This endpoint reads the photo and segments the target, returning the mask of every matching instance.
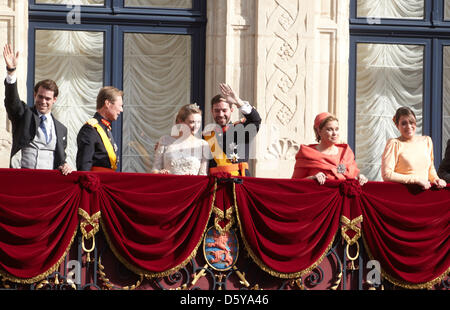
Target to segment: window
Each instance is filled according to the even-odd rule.
[[[449,62],[446,57],[450,52],[450,13],[450,1],[399,0],[393,1],[351,0],[350,34],[351,38],[350,52],[349,123],[349,142],[355,151],[358,165],[363,173],[371,180],[381,180],[381,157],[387,140],[400,135],[391,118],[399,106],[407,106],[413,109],[417,118],[417,134],[431,135],[434,145],[435,167],[438,167],[447,142],[450,137],[450,110],[449,93],[450,81]]]
[[[162,135],[169,134],[179,107],[185,104],[195,102],[204,107],[204,67],[206,12],[206,0],[29,0],[29,51],[30,59],[27,85],[30,90],[36,82],[45,78],[55,79],[60,89],[60,94],[54,109],[55,116],[68,127],[68,161],[74,168],[77,148],[76,139],[79,128],[95,113],[96,97],[101,86],[112,85],[124,91],[124,111],[118,121],[113,123],[113,133],[119,147],[121,172],[150,172],[155,144]],[[27,101],[32,102],[32,92]]]

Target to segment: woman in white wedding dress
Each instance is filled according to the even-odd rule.
[[[208,161],[211,157],[210,149],[208,143],[204,140],[196,136],[201,126],[202,112],[196,104],[189,104],[182,107],[179,111],[176,118],[176,131],[172,130],[172,135],[161,137],[157,145],[153,164],[152,173],[186,175],[207,175],[208,169]]]

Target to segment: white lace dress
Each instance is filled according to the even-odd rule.
[[[186,139],[178,139],[171,136],[162,136],[159,141],[157,149],[155,151],[155,155],[153,165],[153,170],[160,170],[164,169],[168,170],[170,174],[181,175],[207,175],[208,169],[208,160],[210,157],[210,149],[208,143],[205,141],[196,137],[192,136]]]

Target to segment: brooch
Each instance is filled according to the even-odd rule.
[[[341,174],[344,174],[346,172],[346,168],[345,164],[339,164],[337,167],[337,172]]]

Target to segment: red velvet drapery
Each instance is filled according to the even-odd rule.
[[[30,283],[40,280],[57,268],[67,252],[79,226],[85,239],[92,237],[101,226],[111,248],[120,261],[134,272],[151,277],[167,275],[187,263],[196,253],[212,216],[219,219],[218,223],[224,229],[234,222],[239,229],[247,250],[258,265],[272,275],[285,278],[298,277],[316,266],[327,252],[340,228],[348,229],[345,240],[355,242],[361,232],[367,250],[372,258],[379,261],[386,277],[394,283],[413,288],[431,285],[447,274],[450,266],[449,249],[450,189],[422,191],[415,187],[392,183],[370,182],[361,188],[355,181],[329,181],[323,187],[310,180],[289,180],[253,178],[243,178],[242,184],[218,181],[211,177],[92,172],[75,172],[65,177],[56,171],[0,169],[0,273],[11,281]]]

